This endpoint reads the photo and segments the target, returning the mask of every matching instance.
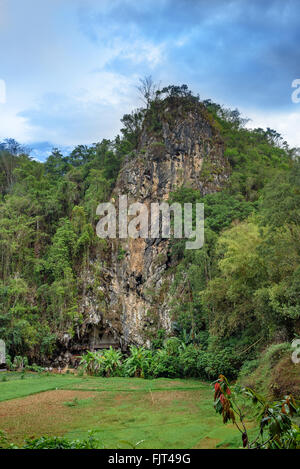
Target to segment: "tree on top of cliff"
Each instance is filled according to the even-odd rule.
[[[159,91],[159,84],[154,83],[154,82],[151,75],[139,79],[139,85],[137,85],[137,89],[139,92],[140,96],[142,100],[146,106],[147,110],[149,108],[151,103],[155,98],[156,95]]]

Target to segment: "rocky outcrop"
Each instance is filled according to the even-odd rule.
[[[229,175],[229,166],[224,156],[223,144],[217,129],[201,103],[186,111],[179,106],[171,108],[167,105],[162,107],[159,114],[159,131],[153,131],[146,118],[138,149],[135,154],[128,156],[120,172],[112,197],[116,202],[120,194],[128,196],[128,202],[143,202],[149,206],[151,202],[167,200],[170,193],[183,186],[198,189],[203,195],[220,190],[225,185]],[[123,240],[117,239],[110,242],[106,266],[102,273],[103,279],[102,288],[106,306],[99,309],[91,307],[93,300],[86,300],[89,313],[85,326],[95,338],[95,329],[101,343],[101,333],[110,334],[123,346],[133,343],[147,345],[158,329],[171,330],[172,320],[170,309],[169,287],[172,280],[169,268],[171,264],[168,239],[133,239],[129,238]]]

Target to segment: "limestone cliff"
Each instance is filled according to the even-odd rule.
[[[119,194],[127,194],[129,202],[137,201],[149,204],[155,201],[167,200],[170,192],[184,185],[199,190],[203,195],[217,191],[226,183],[229,175],[229,166],[224,156],[223,144],[216,126],[202,105],[198,104],[187,109],[180,105],[167,104],[161,106],[157,115],[155,124],[146,116],[136,152],[128,156],[121,169],[112,197],[116,201]],[[85,328],[90,346],[101,347],[110,335],[111,342],[125,346],[131,343],[146,344],[159,328],[163,328],[170,331],[172,322],[169,304],[169,286],[172,279],[169,269],[172,262],[169,250],[169,241],[165,239],[118,239],[110,242],[107,257],[107,261],[101,272],[101,290],[104,300],[101,305],[95,299],[86,297],[83,311],[86,317]]]

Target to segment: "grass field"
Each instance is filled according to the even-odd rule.
[[[133,445],[142,440],[138,448],[171,449],[178,449],[226,447],[231,448],[240,446],[240,436],[231,424],[224,426],[219,415],[215,413],[212,402],[212,390],[209,384],[196,380],[165,379],[147,380],[135,378],[111,378],[81,377],[69,374],[48,376],[28,373],[23,377],[18,373],[0,373],[0,430],[5,431],[10,441],[19,444],[23,443],[24,439],[44,435],[66,436],[71,439],[85,438],[90,430],[95,431],[95,437],[101,442],[99,447],[112,448],[128,447],[128,442]]]

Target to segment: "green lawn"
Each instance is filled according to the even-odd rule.
[[[72,375],[48,375],[50,376],[27,373],[24,376],[20,373],[5,373],[1,372],[0,377],[0,402],[8,400],[27,396],[33,394],[39,393],[44,391],[64,388],[66,384],[70,385],[78,383],[78,378]],[[4,376],[7,381],[2,381]]]
[[[2,381],[4,374],[0,375],[0,401],[8,401],[0,403],[0,430],[4,430],[11,441],[21,443],[25,437],[45,435],[64,435],[72,439],[86,437],[89,430],[93,430],[102,447],[109,448],[128,447],[128,442],[134,445],[141,440],[140,448],[170,449],[181,448],[186,449],[198,447],[212,448],[216,446],[227,447],[238,447],[240,436],[232,425],[223,426],[220,416],[215,413],[212,401],[213,396],[211,386],[198,380],[163,379],[149,380],[134,378],[112,378],[80,377],[72,375],[48,375],[26,374],[22,380],[20,374],[7,373],[7,381]]]

